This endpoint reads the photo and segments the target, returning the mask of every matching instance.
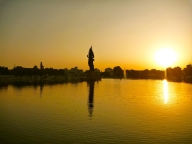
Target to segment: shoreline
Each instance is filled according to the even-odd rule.
[[[11,85],[41,85],[48,84],[48,85],[69,83],[76,83],[83,82],[88,81],[86,82],[93,81],[100,81],[102,79],[118,79],[123,80],[121,79],[134,80],[165,80],[163,79],[140,79],[122,78],[117,78],[109,77],[111,78],[103,77],[95,77],[95,79],[89,79],[85,77],[74,77],[56,76],[43,77],[37,76],[2,76],[1,74],[0,79],[0,86]],[[187,80],[171,80],[167,79],[167,81],[172,82],[180,82],[192,84],[192,82],[191,80],[185,81]]]
[[[98,81],[102,79],[100,77],[96,77],[93,79],[89,79],[85,77],[73,77],[57,76],[52,76],[46,77],[48,76],[41,76],[43,77],[39,76],[0,76],[0,86],[5,85],[10,85],[8,84],[17,85],[33,85],[50,84],[57,84],[68,83],[72,82],[70,83],[75,83],[87,81]]]

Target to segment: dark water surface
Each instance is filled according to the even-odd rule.
[[[103,79],[101,82],[89,83],[85,82],[73,84],[72,83],[52,85],[15,87],[16,86],[0,87],[0,143],[4,144],[25,143],[40,143],[49,144],[66,143],[83,144],[89,143],[93,144],[104,143],[192,143],[192,84],[168,82],[159,80],[133,80]]]

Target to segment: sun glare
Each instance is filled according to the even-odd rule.
[[[160,49],[156,52],[155,57],[156,62],[162,66],[165,67],[171,66],[176,61],[177,57],[176,52],[171,49],[167,48],[163,48],[161,49]]]
[[[164,104],[167,104],[169,98],[168,93],[168,84],[167,80],[165,80],[163,81],[164,91]]]

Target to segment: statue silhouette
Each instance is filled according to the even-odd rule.
[[[90,47],[89,52],[87,56],[88,58],[88,64],[90,68],[91,71],[94,70],[94,65],[93,64],[94,58],[94,54],[92,50],[92,45],[91,48]]]

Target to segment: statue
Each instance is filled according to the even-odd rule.
[[[93,60],[94,62],[94,54],[92,50],[92,45],[91,48],[90,47],[89,52],[87,56],[88,58],[88,64],[90,68],[90,71],[93,71],[94,69]]]

